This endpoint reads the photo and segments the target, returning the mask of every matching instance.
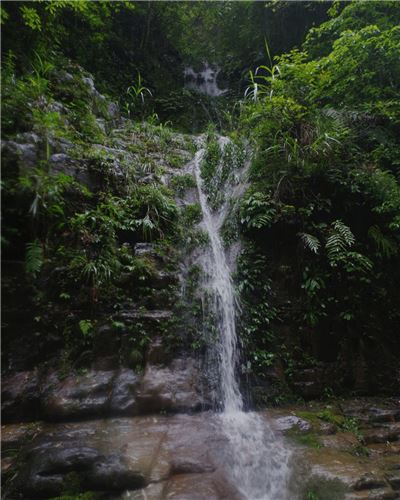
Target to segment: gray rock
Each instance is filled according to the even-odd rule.
[[[169,357],[168,356],[165,350],[165,347],[161,337],[155,337],[151,342],[146,355],[146,361],[151,365],[161,365],[165,364]]]
[[[22,422],[35,420],[39,418],[40,400],[40,387],[39,378],[36,372],[32,371],[27,371],[16,373],[2,378],[2,389],[1,393],[2,405],[2,416],[3,422]]]
[[[164,368],[152,365],[147,365],[140,389],[137,396],[141,409],[141,413],[151,413],[163,411],[172,412],[196,411],[201,409],[205,405],[205,401],[201,395],[201,389],[200,374],[197,364],[194,359],[176,359],[169,366]]]
[[[287,416],[276,419],[275,424],[277,429],[283,432],[289,431],[290,429],[295,428],[302,432],[307,432],[311,430],[311,426],[309,422],[296,416]]]
[[[43,392],[42,408],[45,418],[52,420],[64,420],[94,416],[98,416],[105,415],[108,411],[108,405],[114,374],[112,371],[90,371],[83,375],[72,375],[63,380],[59,381],[54,373],[50,375],[46,382],[46,386]]]
[[[119,118],[120,116],[120,112],[119,108],[117,104],[113,102],[109,103],[107,111],[110,118],[110,119],[115,120]]]
[[[63,492],[68,482],[68,477],[71,473],[82,474],[89,470],[99,458],[99,452],[94,448],[75,441],[49,440],[44,436],[28,448],[26,455],[27,466],[22,469],[16,481],[17,487],[28,498],[32,497],[36,498],[57,496]]]
[[[3,167],[8,168],[16,168],[17,174],[22,175],[28,172],[37,165],[38,157],[37,148],[36,144],[23,143],[23,144],[12,141],[2,141],[2,153]]]
[[[382,426],[370,429],[366,429],[363,433],[363,437],[366,444],[381,443],[396,441],[400,439],[400,423],[395,423],[391,424],[383,424]]]
[[[110,491],[115,490],[119,491],[128,489],[141,488],[146,484],[144,471],[133,469],[128,460],[123,457],[114,454],[107,457],[99,457],[91,468],[86,479],[86,487],[89,489]]]
[[[394,490],[399,491],[400,489],[400,470],[394,470],[387,473],[386,478],[389,483]]]
[[[50,173],[54,175],[62,173],[73,178],[78,182],[84,185],[89,189],[94,191],[100,186],[102,181],[100,175],[96,175],[94,172],[90,172],[85,162],[76,160],[65,153],[55,153],[57,154],[52,154],[49,160],[50,168]]]
[[[123,367],[119,372],[114,380],[110,403],[110,412],[114,415],[138,415],[139,409],[136,397],[136,394],[141,380],[139,375],[135,374],[132,370]]]

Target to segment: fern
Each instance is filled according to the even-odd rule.
[[[317,237],[307,233],[299,233],[299,235],[305,247],[309,249],[311,251],[316,254],[318,253],[320,247],[320,243]]]
[[[39,240],[36,240],[27,244],[26,247],[25,267],[27,273],[35,278],[40,271],[44,261],[43,256],[43,250],[41,244]]]
[[[378,250],[384,257],[388,258],[396,254],[398,250],[396,243],[391,239],[383,234],[378,226],[375,225],[370,227],[368,231],[368,235],[374,242]]]
[[[354,236],[350,228],[341,221],[336,219],[331,225],[331,233],[327,240],[326,245],[327,255],[332,264],[337,260],[345,256],[349,248],[354,244],[355,240]]]

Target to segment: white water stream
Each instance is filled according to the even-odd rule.
[[[226,466],[230,479],[245,500],[286,500],[290,498],[288,490],[290,452],[280,437],[275,434],[267,420],[255,413],[243,411],[243,401],[236,374],[238,359],[238,342],[236,330],[236,320],[237,302],[233,285],[231,271],[220,234],[220,230],[229,209],[229,201],[238,191],[238,184],[226,182],[225,201],[219,209],[214,212],[209,206],[201,175],[201,165],[205,152],[202,148],[196,154],[193,164],[198,190],[199,199],[203,215],[203,226],[209,237],[209,244],[201,258],[206,277],[205,285],[209,290],[213,298],[211,306],[218,333],[217,346],[219,370],[219,387],[221,394],[222,412],[219,417],[223,431],[229,442],[229,453]],[[227,138],[219,138],[219,144],[222,151],[229,142]]]
[[[184,71],[185,87],[192,90],[214,97],[224,95],[227,91],[227,89],[220,89],[217,82],[217,77],[220,72],[220,68],[216,66],[210,65],[205,61],[201,70],[196,71],[191,67],[186,67]]]

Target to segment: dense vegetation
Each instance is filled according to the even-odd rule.
[[[182,209],[175,200],[194,185],[193,178],[178,174],[165,186],[162,176],[179,169],[194,153],[192,138],[175,130],[191,131],[193,116],[204,132],[208,116],[218,116],[216,125],[237,144],[246,143],[251,160],[248,188],[240,204],[233,208],[223,229],[226,243],[241,239],[244,245],[237,272],[237,283],[242,302],[241,332],[244,348],[244,370],[265,397],[264,381],[276,381],[275,401],[283,394],[315,395],[304,392],[301,373],[312,368],[326,396],[346,389],[364,392],[394,391],[398,381],[400,342],[400,305],[398,300],[400,232],[399,142],[400,8],[397,2],[200,2],[2,2],[3,41],[2,104],[4,191],[3,257],[9,262],[25,260],[26,283],[33,323],[21,337],[30,354],[50,344],[76,367],[83,363],[82,352],[92,360],[106,330],[115,332],[120,359],[140,367],[149,337],[140,324],[127,324],[120,314],[127,303],[144,309],[152,299],[161,303],[177,303],[178,284],[171,279],[164,293],[154,281],[159,263],[174,273],[183,252],[205,242],[195,225],[201,216],[197,204]],[[186,64],[200,65],[203,60],[219,64],[230,91],[227,96],[212,99],[183,88],[183,69]],[[202,348],[198,333],[180,325],[184,305],[179,303],[180,312],[160,326],[169,347]],[[218,207],[223,181],[214,176],[219,153],[214,126],[208,128],[208,148],[203,174],[209,184],[214,206]],[[152,242],[157,250],[151,259],[133,251],[137,243]],[[4,346],[17,350],[14,330]],[[7,293],[16,292],[14,275]],[[225,162],[233,171],[237,164],[227,158]]]

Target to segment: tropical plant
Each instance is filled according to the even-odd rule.
[[[26,272],[34,278],[37,276],[41,269],[44,261],[43,249],[42,245],[38,239],[30,243],[27,243],[26,247],[25,266]]]
[[[131,118],[137,109],[139,102],[143,108],[145,101],[145,96],[146,94],[152,97],[152,93],[149,88],[143,85],[142,77],[139,71],[137,74],[136,81],[132,85],[127,88],[126,93],[126,100],[124,104],[126,110],[129,118]]]

